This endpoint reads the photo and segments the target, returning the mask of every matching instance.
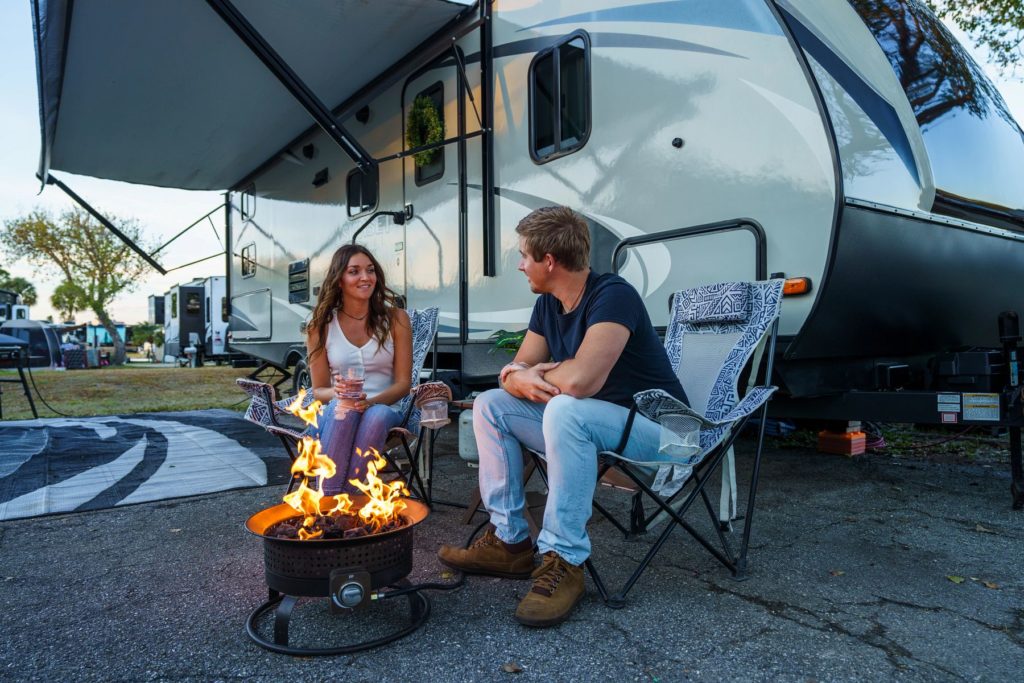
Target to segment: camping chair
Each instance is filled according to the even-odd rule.
[[[412,328],[412,388],[409,395],[398,404],[403,415],[402,423],[388,433],[383,455],[392,469],[401,473],[403,469],[390,453],[401,448],[408,462],[408,469],[403,476],[408,487],[425,500],[429,500],[428,490],[422,482],[420,460],[424,437],[435,433],[444,423],[433,422],[420,428],[420,407],[427,401],[439,398],[451,400],[450,388],[440,382],[420,383],[420,375],[427,353],[435,343],[439,308],[431,307],[426,309],[408,311]],[[244,419],[259,425],[279,438],[292,461],[297,457],[297,445],[303,435],[303,431],[281,421],[294,398],[275,400],[273,388],[269,384],[246,378],[238,378],[235,383],[251,397]],[[308,407],[314,400],[312,392],[305,392],[302,407]],[[289,493],[298,480],[293,476],[288,488]],[[409,444],[416,438],[415,452]]]
[[[771,376],[782,296],[782,279],[760,282],[734,282],[677,291],[664,344],[672,366],[688,395],[689,407],[660,389],[637,392],[617,448],[599,453],[599,480],[612,470],[625,475],[638,490],[633,496],[628,529],[595,501],[594,508],[628,536],[642,532],[661,518],[668,523],[634,572],[614,595],[610,595],[591,560],[585,563],[605,603],[617,609],[677,525],[684,529],[737,578],[745,578],[749,543],[762,452],[767,402],[776,386],[753,386],[741,400],[739,393],[743,373],[752,357],[756,362],[751,366],[750,383],[759,377],[767,384]],[[753,413],[762,409],[739,553],[734,553],[724,533],[729,527],[717,519],[705,486],[732,450],[732,444]],[[667,443],[676,442],[675,446],[640,460],[629,460],[623,456],[637,414],[662,424],[663,437],[669,429]],[[698,497],[702,500],[717,534],[718,548],[683,518]],[[727,467],[723,472],[723,490],[735,486],[735,473]],[[648,517],[643,510],[643,498],[653,500],[657,511]],[[547,482],[541,454],[530,452],[538,470]],[[688,449],[680,445],[697,430],[696,444]]]

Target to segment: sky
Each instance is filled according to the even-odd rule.
[[[0,4],[0,87],[0,128],[2,139],[0,158],[0,222],[24,215],[38,206],[55,214],[74,207],[74,203],[56,187],[48,187],[42,192],[35,176],[38,166],[40,138],[35,61],[29,0],[3,0]],[[140,221],[144,234],[150,241],[161,244],[198,218],[223,202],[220,193],[161,189],[56,172],[57,176],[104,215],[132,217]],[[144,277],[133,292],[123,293],[112,303],[111,312],[116,320],[130,324],[146,321],[148,313],[148,295],[163,293],[176,284],[223,273],[223,259],[213,260],[162,276],[154,270]],[[211,227],[207,223],[194,229],[160,253],[159,261],[167,269],[222,251],[223,247]],[[60,279],[54,271],[40,270],[23,262],[0,262],[0,268],[33,281],[39,293],[39,302],[30,310],[33,319],[44,319],[51,314],[57,317],[49,303],[50,295]],[[974,51],[975,58],[997,85],[1018,122],[1024,123],[1024,80],[1000,76],[979,51]],[[960,31],[953,31],[962,42],[970,48],[970,42]],[[91,314],[79,313],[79,323],[91,319]],[[214,222],[222,231],[223,217]]]

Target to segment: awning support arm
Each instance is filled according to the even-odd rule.
[[[453,42],[452,50],[455,61],[461,75],[464,93],[469,99],[474,111],[476,118],[481,129],[483,129],[483,123],[479,112],[476,105],[476,102],[469,84],[464,62],[461,53]]]
[[[163,268],[151,255],[147,253],[138,245],[83,199],[62,182],[49,173],[44,181],[41,175],[37,174],[37,178],[49,185],[55,185],[63,191],[74,201],[135,252],[161,274],[166,275],[168,271]]]
[[[205,220],[210,218],[216,212],[223,210],[223,204],[216,207],[204,215],[197,219],[191,224],[182,230],[162,245],[153,251],[152,253],[153,257],[181,236]],[[220,240],[219,235],[217,235],[219,242]],[[214,231],[216,235],[216,230],[214,227]]]
[[[194,261],[171,268],[166,272],[169,273],[193,265],[215,258],[225,255],[224,251],[217,253]]]
[[[294,97],[324,131],[353,161],[360,170],[365,171],[377,163],[374,159],[340,123],[323,103],[247,20],[241,12],[228,0],[206,0],[208,4]]]

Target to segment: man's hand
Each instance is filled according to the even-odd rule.
[[[546,403],[554,396],[561,393],[559,389],[544,379],[544,373],[558,367],[560,363],[556,362],[543,362],[528,368],[508,373],[505,378],[503,386],[511,395],[529,400],[533,402]]]

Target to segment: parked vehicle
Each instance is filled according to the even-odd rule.
[[[29,320],[29,307],[23,304],[20,295],[12,291],[0,289],[0,323],[10,320]]]
[[[29,366],[35,368],[56,368],[62,366],[62,357],[60,345],[60,338],[53,325],[43,321],[17,319],[0,322],[0,334],[12,336],[28,342]]]
[[[967,347],[997,348],[999,312],[1019,309],[1024,257],[1024,136],[996,89],[944,26],[917,0],[700,0],[642,3],[573,0],[518,3],[348,3],[342,12],[317,3],[283,11],[274,3],[246,3],[243,23],[221,2],[135,3],[65,5],[37,0],[43,130],[43,178],[53,168],[141,183],[188,188],[231,190],[227,241],[232,347],[284,367],[295,366],[304,357],[303,328],[333,249],[356,238],[382,258],[390,285],[413,307],[440,306],[442,365],[457,366],[466,381],[488,378],[506,358],[489,352],[494,331],[524,328],[534,299],[517,270],[516,222],[536,207],[563,203],[579,209],[592,227],[594,270],[617,269],[640,290],[656,323],[664,323],[670,293],[700,283],[782,274],[803,280],[808,292],[785,300],[777,377],[789,397],[936,387],[934,367],[945,355]],[[107,78],[115,63],[123,78]]]
[[[190,282],[172,287],[164,296],[163,310],[164,314],[165,362],[183,362],[195,358],[194,364],[201,364],[205,361],[221,362],[231,360],[243,354],[232,354],[227,347],[229,325],[227,311],[226,276],[213,276],[205,278],[198,278]]]

